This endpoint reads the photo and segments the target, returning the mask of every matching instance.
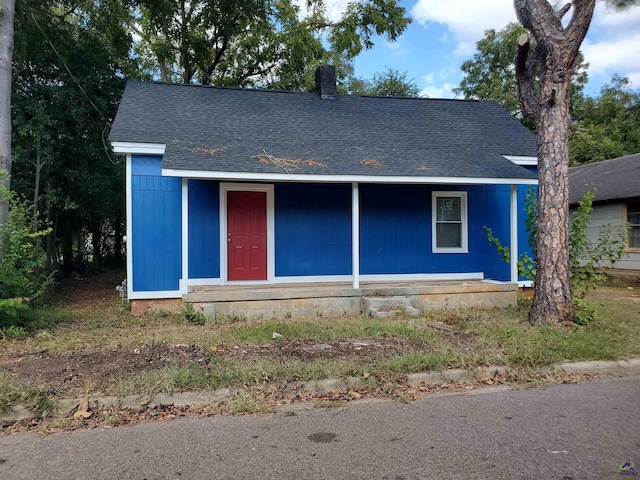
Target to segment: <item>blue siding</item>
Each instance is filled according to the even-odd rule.
[[[132,157],[131,171],[133,176],[140,175],[144,175],[161,176],[161,157],[155,156],[142,156],[138,155]]]
[[[328,184],[275,184],[275,276],[298,276],[351,274],[351,184],[338,185]]]
[[[360,192],[360,274],[395,274],[424,273],[428,268],[431,246],[431,204],[430,193],[425,186],[395,186],[362,184],[359,188]]]
[[[189,196],[189,278],[220,278],[220,247],[219,186],[218,182],[202,180],[188,180]]]
[[[362,274],[462,273],[469,272],[484,272],[486,278],[509,280],[509,266],[499,258],[494,247],[489,245],[483,226],[489,226],[500,239],[509,239],[509,186],[472,186],[464,187],[442,186],[426,186],[360,185],[360,192],[360,265]],[[468,200],[469,236],[469,253],[432,253],[432,242],[431,199],[432,191],[447,191],[451,190],[466,191]]]
[[[511,279],[510,265],[499,256],[496,248],[489,243],[484,227],[490,227],[494,236],[500,239],[503,244],[509,245],[510,239],[510,185],[483,185],[469,187],[470,243],[470,250],[473,254],[472,259],[475,271],[483,271],[487,279],[506,281]],[[471,238],[473,234],[473,244]]]
[[[131,165],[132,177],[132,232],[129,232],[132,237],[133,291],[165,291],[178,290],[181,276],[181,178],[160,177],[161,157],[133,156]]]

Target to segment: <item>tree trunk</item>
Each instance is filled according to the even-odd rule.
[[[571,312],[572,303],[570,285],[568,183],[568,163],[569,89],[580,47],[590,24],[596,0],[574,0],[556,10],[547,0],[514,0],[514,5],[519,22],[536,38],[536,48],[530,53],[530,43],[526,34],[518,38],[519,49],[516,64],[516,74],[519,96],[527,113],[536,119],[538,128],[537,144],[539,189],[538,202],[536,256],[537,267],[534,297],[529,319],[532,324],[564,321]],[[562,17],[571,10],[573,15],[565,27],[562,23]]]
[[[549,90],[548,96],[554,100],[550,104],[542,106],[538,123],[538,174],[539,180],[536,245],[537,263],[534,298],[529,317],[531,323],[537,325],[549,321],[564,320],[571,309],[570,271],[568,235],[569,227],[568,180],[568,123],[569,83],[554,83],[544,87]]]
[[[97,266],[100,266],[102,263],[101,238],[100,221],[93,222],[92,235],[92,246],[93,254],[92,263]]]
[[[122,217],[119,210],[115,215],[114,228],[115,243],[114,250],[114,258],[116,266],[120,266],[124,263],[123,248],[123,240]]]
[[[14,26],[15,0],[0,0],[0,170],[5,170],[9,176],[11,172],[11,106],[12,62]],[[0,199],[0,233],[4,228],[8,219],[9,201]],[[8,176],[3,182],[7,190],[11,184]]]
[[[33,204],[32,229],[36,232],[38,225],[38,213],[39,215],[38,205],[40,186],[40,182],[41,172],[46,162],[42,163],[41,146],[40,139],[38,139],[36,149],[36,162],[34,163],[35,169],[34,191]]]

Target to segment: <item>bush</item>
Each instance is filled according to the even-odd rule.
[[[594,191],[590,190],[584,196],[570,218],[569,253],[571,284],[571,290],[573,298],[573,318],[577,325],[585,325],[596,317],[596,310],[594,306],[585,301],[586,295],[606,280],[606,274],[602,272],[600,267],[607,265],[612,269],[625,253],[625,232],[621,235],[609,229],[604,229],[596,242],[592,242],[587,235],[587,228],[591,212],[594,195]],[[535,241],[537,226],[537,199],[536,190],[532,188],[527,194],[526,205],[527,212],[526,227],[528,234],[528,243],[535,255]],[[533,281],[536,275],[535,260],[525,252],[520,255],[518,263],[518,273]],[[491,229],[485,226],[484,229],[490,244],[496,247],[499,255],[508,263],[510,262],[510,252],[509,247],[503,244],[498,238],[494,237]]]
[[[197,325],[204,325],[206,322],[206,318],[204,314],[195,310],[192,304],[188,302],[184,304],[181,314],[185,320],[189,323]]]
[[[27,309],[28,303],[40,300],[53,281],[53,274],[46,271],[46,255],[41,243],[41,238],[47,234],[50,230],[43,230],[39,231],[32,229],[29,223],[31,208],[29,203],[15,198],[10,199],[10,208],[7,225],[1,232],[0,244],[3,246],[0,250],[0,328],[7,325],[21,326],[20,320]]]

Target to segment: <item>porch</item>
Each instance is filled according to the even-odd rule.
[[[182,300],[193,304],[195,308],[203,312],[210,322],[267,318],[283,319],[292,318],[309,318],[365,313],[364,298],[405,298],[407,304],[421,312],[429,310],[442,309],[506,307],[516,304],[518,287],[517,283],[498,282],[487,280],[459,280],[451,281],[365,282],[361,282],[359,288],[353,288],[352,282],[263,285],[192,286]]]

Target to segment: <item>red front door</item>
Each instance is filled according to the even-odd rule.
[[[238,191],[228,191],[227,196],[227,248],[228,280],[267,280],[267,251],[266,192]]]

